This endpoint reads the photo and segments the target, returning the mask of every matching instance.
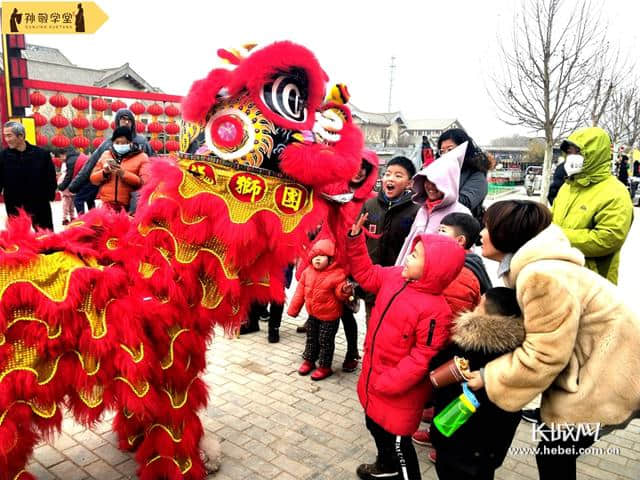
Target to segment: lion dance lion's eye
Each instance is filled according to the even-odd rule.
[[[306,121],[307,117],[307,113],[306,84],[297,77],[289,75],[281,75],[276,77],[273,81],[264,85],[261,94],[262,99],[266,106],[271,110],[289,121],[302,123]]]

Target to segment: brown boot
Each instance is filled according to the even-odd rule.
[[[305,321],[306,322],[302,325],[296,328],[296,332],[299,333],[306,333],[307,331],[307,322]]]

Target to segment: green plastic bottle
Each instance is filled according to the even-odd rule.
[[[442,411],[432,420],[437,428],[445,437],[449,437],[463,425],[473,414],[480,405],[478,400],[469,388],[466,382],[462,385],[463,393],[455,399]]]

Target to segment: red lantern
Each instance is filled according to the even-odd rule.
[[[72,143],[77,149],[82,150],[86,149],[89,145],[90,143],[88,138],[84,136],[76,136],[72,139]]]
[[[162,115],[163,113],[163,109],[160,104],[154,103],[147,108],[147,112],[151,115],[156,117]]]
[[[92,124],[93,128],[99,131],[105,130],[109,127],[109,123],[104,118],[100,117],[99,118],[95,118],[92,122]]]
[[[139,133],[145,133],[146,129],[146,125],[142,122],[136,122],[136,131]]]
[[[133,103],[132,103],[129,108],[135,115],[139,115],[145,112],[146,108],[143,103],[137,101]]]
[[[114,130],[115,130],[116,126],[115,125],[115,121],[111,121],[110,126],[111,129]]]
[[[37,91],[30,93],[30,101],[32,105],[33,105],[35,110],[46,103],[46,98],[43,94],[38,91]]]
[[[105,141],[103,137],[95,137],[92,142],[92,146],[94,150],[100,147],[104,140]]]
[[[50,120],[51,125],[59,129],[65,128],[69,124],[69,120],[61,114],[58,114],[53,117]]]
[[[163,142],[159,139],[156,138],[149,141],[149,144],[154,151],[158,152],[162,151],[163,147]]]
[[[58,93],[49,98],[49,103],[56,108],[63,108],[68,105],[69,101],[68,100],[65,96],[60,93]]]
[[[74,98],[73,97],[71,104],[75,109],[81,111],[86,110],[89,106],[89,102],[87,98],[82,96],[78,96]]]
[[[43,134],[39,133],[38,133],[36,138],[36,142],[38,146],[47,146],[49,142],[49,140],[47,136]]]
[[[156,121],[149,124],[147,127],[148,132],[153,134],[157,134],[162,132],[163,131],[163,127],[160,123]]]
[[[167,123],[164,128],[165,132],[169,135],[178,135],[180,131],[180,128],[178,124],[174,123]]]
[[[65,148],[69,146],[70,142],[69,138],[63,135],[58,134],[53,137],[51,141],[52,145],[58,148]]]
[[[119,110],[125,108],[127,108],[127,106],[123,101],[119,100],[116,100],[111,103],[111,110],[114,114]]]
[[[45,116],[37,112],[34,112],[32,116],[34,120],[35,126],[39,128],[47,124],[48,120]]]
[[[100,97],[97,97],[93,99],[91,104],[93,109],[97,111],[97,112],[101,112],[105,111],[108,107],[107,103],[104,99]]]
[[[178,151],[180,147],[180,143],[178,141],[174,140],[170,140],[166,141],[165,146],[166,150],[170,152]]]
[[[83,130],[89,126],[89,121],[86,117],[82,116],[83,117],[77,117],[72,119],[71,124],[75,129]]]
[[[175,105],[171,104],[170,104],[165,107],[165,114],[169,117],[174,117],[180,115],[180,111]]]

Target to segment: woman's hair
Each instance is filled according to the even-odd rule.
[[[448,129],[439,136],[437,143],[438,154],[442,144],[445,140],[450,140],[458,146],[465,142],[469,142],[465,155],[463,165],[486,173],[491,168],[491,161],[483,151],[477,146],[473,140],[463,129]]]
[[[527,200],[507,200],[494,203],[487,210],[484,216],[484,221],[492,243],[496,249],[504,253],[514,253],[527,242],[551,224],[552,215],[549,209],[540,203]]]
[[[516,290],[504,287],[495,287],[486,291],[485,296],[485,309],[488,314],[507,316],[521,316],[522,313],[517,301]]]

